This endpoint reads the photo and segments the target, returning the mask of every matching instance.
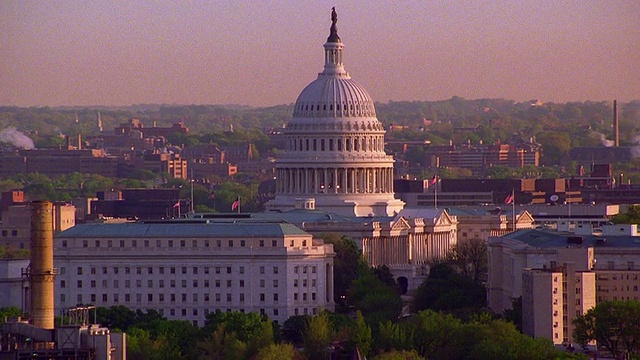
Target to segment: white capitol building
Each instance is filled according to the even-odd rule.
[[[324,68],[317,79],[304,88],[296,101],[292,118],[285,129],[286,151],[276,162],[276,198],[267,204],[269,210],[290,210],[304,202],[306,208],[316,208],[347,216],[394,216],[405,206],[402,201],[394,198],[393,181],[393,158],[384,152],[384,140],[385,130],[376,117],[374,102],[365,89],[350,77],[343,64],[343,44],[337,33],[335,10],[332,14],[332,24],[329,37],[324,45]]]

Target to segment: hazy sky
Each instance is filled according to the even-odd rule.
[[[331,7],[335,5],[338,13],[338,32],[345,45],[344,56],[345,66],[353,78],[365,87],[376,101],[439,100],[459,96],[469,99],[500,97],[520,101],[535,99],[557,102],[618,99],[622,102],[640,98],[640,0],[496,0],[342,1],[305,1],[291,0],[269,1],[132,1],[50,1],[0,0],[0,105],[34,106],[83,105],[125,105],[145,103],[271,105],[293,103],[304,86],[315,79],[323,64],[323,45],[329,33]]]

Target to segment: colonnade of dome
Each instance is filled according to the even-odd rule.
[[[393,194],[393,168],[367,167],[284,167],[277,169],[276,177],[282,180],[277,182],[277,193],[284,194],[308,195],[331,194]]]

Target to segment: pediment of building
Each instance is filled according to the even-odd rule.
[[[452,217],[448,213],[446,210],[443,210],[435,220],[435,225],[438,226],[448,226],[452,225],[456,223]]]
[[[403,217],[399,217],[392,225],[390,230],[393,232],[406,231],[412,228],[411,227],[411,226],[407,220]]]
[[[531,213],[530,213],[526,210],[525,210],[517,216],[516,223],[521,223],[530,224],[534,222],[534,219]]]

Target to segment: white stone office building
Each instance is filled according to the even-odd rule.
[[[313,240],[311,235],[290,224],[237,219],[229,221],[217,221],[210,219],[192,219],[175,221],[102,224],[82,224],[58,234],[55,239],[54,261],[59,273],[55,281],[55,300],[56,312],[81,303],[107,307],[123,305],[133,310],[155,309],[169,319],[188,320],[202,327],[207,313],[217,310],[226,311],[260,312],[281,323],[293,315],[313,315],[322,309],[333,310],[333,246]]]

